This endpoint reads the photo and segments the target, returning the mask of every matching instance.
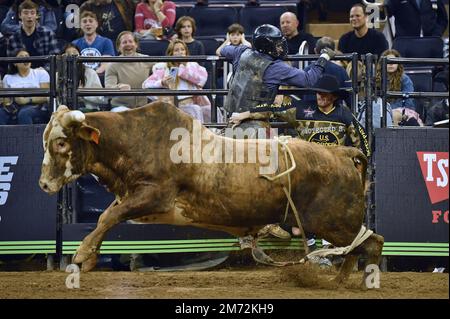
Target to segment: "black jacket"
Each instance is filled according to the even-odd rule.
[[[405,36],[420,36],[422,28],[424,36],[442,36],[448,25],[448,17],[442,0],[422,0],[420,8],[417,5],[416,0],[385,0],[385,6],[387,7],[389,16],[395,16],[395,21],[396,37]],[[435,4],[435,8],[433,8],[433,3]]]

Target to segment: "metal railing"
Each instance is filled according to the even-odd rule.
[[[228,89],[217,89],[217,61],[227,61],[224,57],[212,56],[203,56],[175,57],[171,56],[127,57],[82,57],[68,56],[63,58],[63,64],[67,64],[66,87],[66,91],[69,98],[67,102],[72,108],[78,108],[78,98],[85,96],[146,96],[150,95],[155,96],[200,95],[207,95],[211,101],[211,116],[212,122],[217,122],[216,95],[227,95]],[[86,62],[119,62],[123,63],[132,62],[208,62],[212,64],[211,73],[211,89],[191,90],[148,89],[139,89],[123,90],[107,88],[97,89],[78,88],[77,69],[77,64]],[[358,82],[357,78],[358,70],[358,56],[355,52],[354,54],[339,55],[335,56],[334,60],[350,61],[352,64],[352,77],[351,88],[341,88],[348,91],[352,94],[352,102],[351,109],[355,113],[358,99]],[[319,55],[293,56],[286,57],[286,61],[311,61],[319,59]],[[280,89],[279,94],[307,93],[312,91],[307,88],[297,88],[295,89]],[[225,79],[228,74],[224,74]]]
[[[56,56],[34,56],[32,57],[2,57],[2,62],[8,63],[12,63],[41,62],[48,63],[49,68],[50,84],[48,89],[44,88],[8,88],[0,87],[0,97],[12,97],[10,98],[19,97],[49,97],[49,106],[54,112],[55,108],[57,95],[58,94],[56,84]]]

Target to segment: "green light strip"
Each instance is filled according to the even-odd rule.
[[[0,241],[0,246],[11,245],[51,245],[55,245],[57,240],[43,241],[37,240],[39,241]]]

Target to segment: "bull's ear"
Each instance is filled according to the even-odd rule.
[[[95,144],[99,144],[100,132],[98,129],[87,125],[81,125],[77,130],[77,135],[82,139],[90,142],[94,142]]]

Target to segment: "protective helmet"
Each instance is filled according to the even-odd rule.
[[[254,48],[258,51],[269,55],[275,58],[282,58],[286,56],[288,52],[288,48],[286,39],[278,28],[272,25],[268,24],[264,24],[256,28],[253,34],[253,44]]]

